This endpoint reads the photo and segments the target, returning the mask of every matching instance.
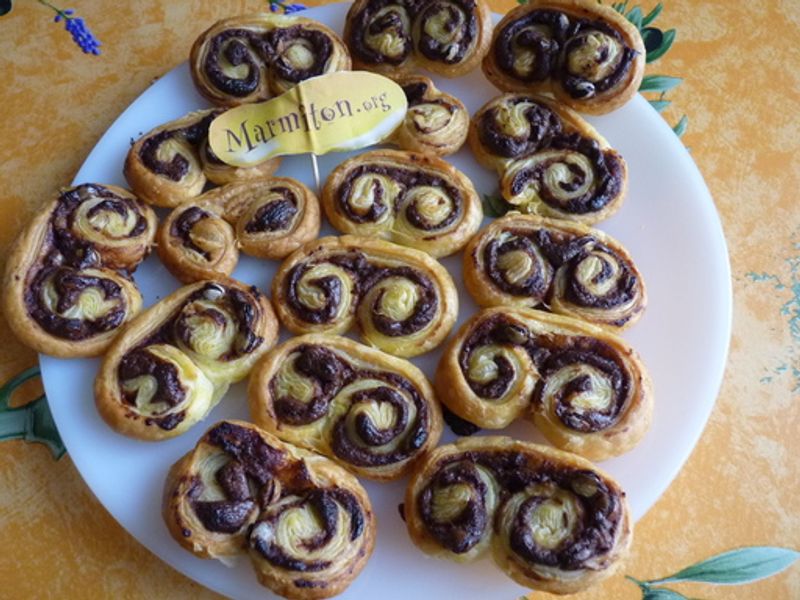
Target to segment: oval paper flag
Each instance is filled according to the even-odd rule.
[[[312,153],[319,155],[335,150],[353,150],[377,143],[388,137],[404,119],[407,109],[407,100],[402,88],[390,79],[370,72],[337,72],[304,81],[282,95],[262,103],[239,106],[227,111],[215,119],[210,126],[209,141],[214,154],[227,164],[239,167],[249,167],[276,156],[291,154]]]

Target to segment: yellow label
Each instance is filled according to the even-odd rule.
[[[227,164],[242,167],[253,166],[275,156],[306,153],[321,155],[334,150],[352,150],[378,143],[388,137],[404,119],[407,109],[407,99],[401,87],[387,77],[367,72],[336,72],[304,81],[282,95],[262,103],[239,106],[227,111],[215,119],[210,126],[209,141],[214,154]]]

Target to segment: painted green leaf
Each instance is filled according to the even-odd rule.
[[[700,562],[663,579],[647,582],[651,584],[660,584],[672,582],[697,582],[732,585],[747,583],[772,576],[786,569],[800,558],[800,552],[788,548],[757,546],[752,546],[729,551]]]
[[[676,36],[676,29],[671,29],[663,33],[662,39],[660,45],[652,51],[648,51],[646,57],[646,62],[651,63],[659,59],[671,48]]]
[[[6,14],[11,11],[12,7],[12,0],[0,0],[0,16],[2,16]]]
[[[650,100],[649,102],[658,113],[663,112],[671,103],[671,101],[663,100]]]
[[[687,597],[675,591],[663,588],[649,588],[643,591],[643,600],[689,600]]]
[[[683,81],[681,78],[659,75],[648,75],[643,78],[639,90],[641,92],[665,92],[679,85]]]
[[[659,2],[648,14],[643,17],[641,23],[642,27],[646,27],[649,25],[659,16],[663,9],[663,4]]]
[[[685,114],[673,128],[673,130],[679,138],[683,136],[688,126],[688,118]]]
[[[621,14],[624,14],[627,8],[628,2],[628,0],[623,1],[625,2],[619,2],[612,5],[613,9]]]
[[[640,6],[636,6],[628,12],[626,16],[627,20],[633,24],[636,28],[640,30],[642,26],[642,21],[643,15]]]
[[[510,210],[510,206],[498,195],[483,194],[483,207],[486,215],[492,217],[499,217],[505,215]]]

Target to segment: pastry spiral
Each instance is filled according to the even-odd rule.
[[[612,478],[585,459],[554,449],[505,437],[491,436],[462,439],[434,450],[415,469],[407,488],[403,510],[411,539],[424,553],[460,562],[471,561],[489,549],[497,566],[520,585],[540,591],[562,594],[576,593],[616,573],[627,555],[632,541],[632,524],[625,493]]]
[[[95,401],[102,418],[117,432],[140,439],[156,441],[178,436],[203,419],[220,400],[230,384],[246,377],[254,364],[276,341],[278,324],[268,300],[258,290],[230,279],[218,279],[185,286],[142,313],[117,337],[105,356],[95,381]]]
[[[550,93],[561,103],[583,113],[604,114],[621,107],[635,95],[643,77],[646,52],[641,35],[635,26],[612,8],[591,0],[534,0],[509,12],[495,28],[490,48],[483,61],[483,71],[489,81],[505,92]]]
[[[222,421],[209,429],[192,450],[171,467],[165,484],[162,509],[163,518],[173,538],[184,548],[201,558],[224,558],[248,553],[262,585],[285,598],[300,600],[328,598],[344,591],[363,569],[373,550],[377,527],[367,493],[354,477],[328,459],[289,445],[248,423],[237,421]]]
[[[512,213],[495,221],[472,239],[464,251],[464,279],[467,290],[480,306],[545,307],[556,313],[576,318],[606,327],[620,330],[636,323],[647,305],[646,288],[642,277],[629,254],[619,242],[601,231],[577,224],[516,213]]]
[[[202,194],[208,182],[223,184],[237,181],[270,176],[279,167],[280,159],[274,158],[253,167],[243,168],[230,166],[222,162],[213,152],[208,143],[208,132],[211,122],[224,111],[218,109],[207,109],[193,112],[181,118],[157,127],[134,142],[127,155],[124,167],[124,174],[133,191],[143,200],[153,205],[171,208]]]
[[[453,96],[437,89],[429,78],[419,75],[411,75],[398,78],[397,82],[403,89],[408,102],[408,110],[404,120],[389,139],[404,150],[432,154],[438,156],[446,156],[457,152],[466,141],[469,127],[469,114],[462,102]]]
[[[338,71],[350,70],[351,63],[348,51],[341,39],[329,28],[314,20],[301,17],[266,14],[252,14],[220,20],[199,36],[192,47],[190,61],[192,78],[199,93],[215,105],[227,107],[262,101],[281,94],[300,82],[310,78]]]
[[[595,460],[602,460],[625,453],[637,444],[649,428],[653,406],[652,386],[646,369],[636,353],[624,340],[597,327],[569,318],[527,309],[498,307],[482,310],[461,327],[445,351],[437,368],[435,385],[439,399],[453,412],[470,422],[488,429],[502,429],[519,417],[526,416],[558,448]]]
[[[410,357],[424,353],[438,346],[451,330],[458,312],[458,297],[454,283],[444,267],[425,253],[388,242],[347,235],[320,239],[307,244],[284,261],[273,280],[272,294],[279,318],[293,333],[346,333],[356,322],[363,339],[371,345],[396,356]]]
[[[624,160],[591,125],[574,112],[548,99],[528,94],[505,94],[490,101],[475,114],[470,126],[469,142],[475,156],[484,166],[495,169],[499,173],[501,193],[505,200],[523,212],[592,224],[608,218],[622,206],[627,188],[627,166]]]
[[[345,28],[344,37],[350,50],[355,68],[377,72],[391,77],[413,73],[420,67],[446,77],[459,77],[473,70],[482,60],[488,49],[491,36],[491,13],[485,0],[355,0],[348,13]]]
[[[421,456],[438,442],[443,426],[441,412],[430,384],[421,371],[410,363],[342,337],[317,334],[311,334],[290,339],[267,354],[254,370],[248,393],[252,418],[255,423],[286,441],[328,456],[355,474],[375,480],[392,480],[403,476]]]
[[[4,315],[14,334],[24,343],[39,352],[64,358],[96,356],[102,353],[124,323],[140,310],[142,302],[141,294],[129,275],[149,253],[156,228],[156,217],[153,210],[121,187],[89,183],[64,189],[34,217],[15,242],[7,258],[2,296]]]
[[[175,208],[161,224],[158,231],[158,252],[162,261],[174,276],[184,283],[230,275],[236,267],[240,250],[247,254],[261,258],[278,259],[283,258],[306,242],[316,238],[320,228],[320,211],[318,199],[309,188],[294,179],[273,177],[231,183],[212,190]]]
[[[339,165],[328,177],[323,190],[321,201],[329,221],[339,231],[367,237],[377,237],[424,251],[434,257],[448,256],[462,248],[479,227],[483,217],[481,201],[469,178],[441,158],[410,152],[379,150],[367,152],[352,158]]]

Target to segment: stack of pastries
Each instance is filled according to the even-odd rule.
[[[326,598],[343,592],[364,568],[375,544],[376,524],[369,498],[356,477],[384,482],[410,476],[401,513],[413,542],[427,554],[465,563],[489,552],[500,570],[523,586],[554,593],[578,592],[618,571],[632,542],[632,523],[625,493],[612,477],[589,461],[615,457],[634,448],[648,430],[653,406],[652,386],[644,363],[619,333],[637,322],[648,304],[644,279],[624,245],[593,226],[618,211],[628,190],[626,160],[578,113],[603,114],[629,101],[641,80],[645,54],[639,33],[614,11],[591,0],[533,0],[508,13],[494,29],[486,0],[357,0],[350,6],[342,36],[310,18],[258,14],[223,19],[201,34],[190,51],[191,73],[199,94],[215,105],[154,128],[132,144],[123,168],[130,190],[92,182],[65,189],[22,232],[8,260],[2,306],[15,333],[35,350],[61,357],[102,357],[94,388],[98,413],[118,433],[153,442],[184,434],[205,419],[233,383],[247,378],[251,422],[223,421],[209,427],[192,450],[171,467],[164,490],[163,518],[175,541],[201,559],[248,555],[261,584],[286,598]],[[383,74],[399,82],[408,100],[407,116],[386,142],[395,148],[370,150],[340,163],[317,193],[297,180],[278,176],[279,158],[246,169],[229,166],[216,156],[207,141],[211,121],[229,107],[265,100],[306,79],[353,67]],[[470,179],[446,160],[466,144],[479,164],[498,173],[500,193],[513,210],[484,227],[481,200]],[[463,77],[479,68],[502,93],[470,116],[461,100],[441,90],[420,68],[440,78]],[[182,287],[145,310],[132,273],[153,249]],[[555,448],[502,436],[465,437],[438,447],[445,420],[497,431],[524,416]],[[281,262],[272,281],[251,285],[232,279],[240,253]],[[481,308],[455,332],[461,286],[436,259],[462,252],[464,288]],[[445,345],[432,381],[408,360]],[[341,236],[319,238],[323,214]],[[280,324],[295,335],[277,346]],[[341,336],[357,330],[359,341]]]

